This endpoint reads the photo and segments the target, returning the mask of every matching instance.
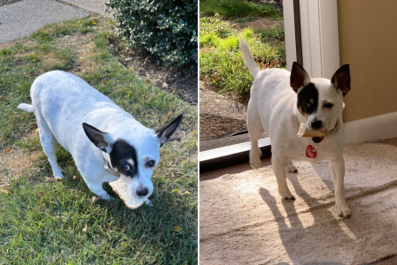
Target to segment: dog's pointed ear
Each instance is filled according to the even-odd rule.
[[[292,67],[290,79],[290,84],[294,91],[297,92],[298,92],[299,88],[304,87],[309,84],[311,79],[309,75],[299,63],[295,62],[294,62]]]
[[[166,143],[177,128],[182,120],[183,114],[181,114],[169,123],[163,126],[156,129],[155,132],[155,133],[158,138],[160,142],[160,146],[161,146]]]
[[[101,150],[106,153],[110,153],[112,148],[112,143],[113,145],[114,141],[109,135],[86,123],[83,123],[83,128],[87,136],[91,142]]]
[[[349,64],[344,64],[346,65],[341,66],[335,73],[331,79],[331,83],[333,84],[336,89],[340,89],[342,92],[344,97],[351,89],[350,84],[351,80],[350,75]]]

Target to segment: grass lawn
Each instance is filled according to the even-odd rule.
[[[272,5],[265,5],[253,2],[250,2],[242,0],[200,0],[200,12],[201,16],[214,16],[216,13],[227,19],[248,17],[253,18],[265,16],[274,19],[282,16],[282,12],[277,8]]]
[[[113,23],[98,16],[47,26],[32,35],[0,49],[0,241],[0,264],[197,264],[197,131],[197,109],[192,106],[136,77],[132,70],[124,68],[109,51],[109,41],[117,39],[110,29]],[[153,175],[155,190],[150,198],[155,206],[151,207],[145,205],[135,210],[128,209],[106,183],[104,188],[117,199],[110,202],[99,201],[92,204],[93,193],[89,190],[78,171],[69,153],[59,146],[56,153],[60,166],[64,171],[64,181],[58,182],[54,181],[49,163],[41,148],[34,114],[24,112],[16,108],[19,103],[31,103],[29,95],[30,86],[37,76],[54,69],[65,70],[81,77],[132,115],[147,127],[157,128],[183,112],[184,119],[177,134],[181,141],[170,141],[161,148],[161,160]],[[180,226],[182,231],[175,231],[174,226]]]
[[[270,67],[285,68],[286,62],[284,28],[282,22],[282,12],[275,8],[274,6],[236,0],[223,0],[219,2],[212,0],[200,1],[200,10],[201,14],[200,23],[200,78],[205,81],[211,84],[218,90],[222,92],[227,91],[232,92],[245,102],[249,97],[249,90],[253,80],[248,70],[245,65],[240,51],[238,47],[240,37],[246,40],[255,59],[261,69]],[[254,29],[250,27],[239,26],[239,23],[248,22],[260,17],[264,17],[269,19],[278,21],[279,26],[267,29]]]

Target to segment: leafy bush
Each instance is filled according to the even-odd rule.
[[[140,48],[146,50],[157,57],[168,63],[172,63],[178,67],[186,66],[190,66],[194,72],[197,68],[198,57],[197,48],[197,0],[115,0],[110,0],[107,4],[108,10],[112,11],[118,27],[116,31],[117,35],[121,36],[126,40],[129,47]]]

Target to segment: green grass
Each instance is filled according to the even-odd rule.
[[[254,20],[254,16],[253,18],[250,14],[246,17],[244,17],[236,19],[236,21],[234,22],[238,23],[242,23],[249,22]]]
[[[272,29],[256,31],[250,28],[240,29],[236,29],[228,22],[223,20],[220,15],[216,14],[215,16],[204,17],[200,19],[200,78],[210,83],[218,90],[232,92],[245,102],[249,97],[249,90],[253,80],[249,71],[245,65],[240,51],[238,47],[240,38],[246,40],[255,59],[261,69],[270,67],[285,68],[286,59],[284,35],[284,29],[282,24],[278,27]]]
[[[16,165],[30,154],[37,153],[37,157],[29,168],[22,168],[18,174],[0,159],[0,178],[6,176],[11,186],[0,192],[0,264],[197,264],[197,177],[196,144],[197,112],[195,108],[169,94],[138,79],[132,70],[126,69],[108,51],[107,35],[116,36],[106,30],[92,31],[93,22],[106,28],[109,22],[86,19],[50,25],[8,48],[0,50],[0,153],[9,158],[14,154],[23,154],[14,159]],[[30,87],[36,76],[55,68],[73,72],[80,67],[86,70],[78,72],[81,77],[148,127],[156,128],[183,112],[184,118],[181,128],[188,135],[179,142],[171,140],[161,148],[161,160],[153,175],[155,190],[151,197],[154,207],[143,206],[135,210],[128,209],[106,183],[104,188],[117,199],[108,203],[102,201],[92,204],[91,199],[94,195],[87,187],[68,152],[58,145],[56,155],[65,176],[63,182],[55,182],[50,177],[51,169],[46,157],[43,153],[35,129],[36,120],[33,114],[24,112],[15,108],[20,102],[30,103],[29,93]],[[69,47],[61,41],[66,34],[89,38],[89,55],[83,55],[79,45]],[[172,226],[181,226],[182,232],[171,231]],[[12,151],[7,153],[4,149],[12,146]],[[28,135],[34,135],[33,139],[27,139]]]
[[[70,35],[76,33],[84,34],[89,32],[93,32],[95,30],[92,26],[96,25],[96,21],[92,19],[79,19],[81,20],[76,20],[65,23],[53,24],[35,32],[30,36],[39,44],[45,43],[49,43],[53,41],[57,38],[66,35]]]
[[[278,18],[283,15],[280,10],[274,6],[269,4],[262,4],[251,2],[239,0],[200,0],[200,16],[213,16],[216,14],[218,14],[224,18],[229,19],[235,18],[250,17],[251,20],[257,17],[262,17],[264,16],[273,19]]]

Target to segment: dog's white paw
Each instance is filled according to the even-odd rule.
[[[284,199],[287,200],[295,200],[295,198],[291,193],[289,190],[287,191],[279,191],[280,196]]]
[[[345,218],[348,219],[350,218],[352,214],[351,211],[346,203],[342,204],[341,205],[341,206],[336,205],[336,209],[339,217]]]
[[[298,173],[298,171],[296,167],[292,165],[293,166],[286,166],[286,171],[290,173]]]
[[[250,159],[250,163],[252,168],[255,170],[259,169],[261,166],[261,160],[259,156],[251,156]]]
[[[250,163],[253,169],[256,170],[260,168],[261,166],[261,152],[259,148],[257,146],[256,148],[252,148],[250,151],[249,156]]]
[[[153,207],[153,205],[152,200],[151,202],[148,198],[145,202],[145,204],[149,206],[149,207]]]
[[[280,195],[283,199],[288,200],[295,200],[295,198],[291,193],[287,185],[280,185],[279,183],[278,190]]]
[[[295,197],[291,194],[285,194],[287,195],[282,195],[283,199],[288,200],[295,200]]]
[[[55,180],[60,181],[62,180],[64,176],[63,175],[61,168],[59,168],[59,166],[51,164],[51,162],[50,162]]]

